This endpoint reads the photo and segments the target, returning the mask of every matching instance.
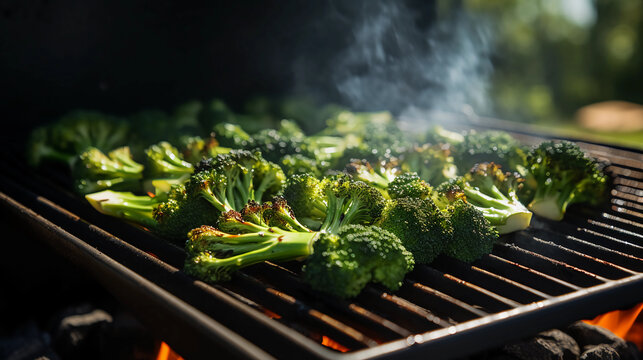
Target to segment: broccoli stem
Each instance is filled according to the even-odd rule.
[[[262,179],[258,187],[254,190],[254,194],[253,199],[256,201],[261,203],[264,192],[271,186],[273,181],[275,181],[276,177],[277,176],[273,173],[269,173]]]
[[[494,185],[484,190],[489,190],[495,198],[485,194],[476,189],[468,188],[464,189],[467,201],[483,213],[484,217],[496,228],[499,234],[505,234],[525,229],[529,226],[532,214],[523,204],[518,201],[513,201],[500,192]]]
[[[340,226],[339,225],[342,218],[345,198],[343,197],[338,198],[333,194],[328,195],[328,204],[325,218],[320,228],[320,232],[336,233]]]
[[[154,228],[157,224],[153,216],[153,210],[160,202],[152,197],[135,195],[130,192],[119,192],[108,190],[101,191],[84,196],[90,204],[98,211],[104,214],[120,218],[150,228]]]
[[[234,235],[213,231],[191,236],[189,242],[199,254],[186,260],[185,271],[207,281],[216,281],[229,279],[231,273],[241,268],[266,261],[289,261],[309,256],[312,252],[312,246],[319,233],[315,232],[285,232],[273,233],[265,232]]]

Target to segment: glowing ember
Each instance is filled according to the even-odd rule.
[[[322,336],[322,345],[337,350],[341,352],[348,352],[350,349],[347,348],[338,343],[331,339],[326,336]]]
[[[643,348],[643,323],[639,322],[636,322],[639,315],[643,309],[643,303],[641,303],[628,310],[617,310],[600,315],[591,320],[584,320],[586,323],[603,327],[611,331],[618,336],[626,340],[631,341],[637,345],[640,349]]]
[[[165,342],[161,342],[161,343],[156,360],[183,360],[183,358],[171,349],[169,345]]]

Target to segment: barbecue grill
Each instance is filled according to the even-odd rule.
[[[8,167],[0,176],[0,207],[4,215],[18,223],[61,255],[85,269],[158,336],[187,358],[206,358],[215,354],[243,358],[338,358],[351,359],[394,358],[450,358],[470,355],[543,330],[567,324],[612,310],[631,306],[643,300],[643,157],[640,151],[582,141],[576,141],[588,154],[610,163],[606,170],[614,178],[609,201],[599,208],[570,207],[564,221],[555,222],[535,217],[529,230],[502,236],[491,253],[470,265],[442,256],[429,265],[419,265],[407,276],[402,288],[393,293],[371,284],[354,300],[342,300],[312,291],[299,277],[300,263],[266,263],[242,269],[228,282],[209,284],[190,278],[181,271],[185,254],[182,248],[167,242],[142,228],[102,215],[70,190],[66,178],[59,172],[35,173],[18,158],[3,154]],[[549,136],[520,129],[497,120],[485,119],[464,119],[455,115],[447,122],[455,129],[470,127],[507,130],[525,143],[535,143]]]

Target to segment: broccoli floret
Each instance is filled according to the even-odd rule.
[[[157,144],[152,145],[145,150],[146,158],[144,176],[147,178],[177,178],[193,172],[193,165],[190,163],[184,160],[178,149],[166,141],[162,141]]]
[[[286,177],[280,166],[276,164],[259,157],[259,161],[254,166],[253,185],[254,191],[252,199],[260,202],[265,201],[277,195],[279,195],[286,181]]]
[[[288,177],[283,193],[283,195],[292,208],[298,219],[312,229],[319,229],[326,216],[327,208],[327,204],[324,191],[325,183],[329,180],[321,180],[314,176],[309,174],[299,174]]]
[[[507,133],[502,131],[488,131],[478,132],[472,130],[465,135],[464,141],[452,147],[452,153],[457,167],[463,171],[467,171],[472,168],[475,164],[485,162],[493,162],[500,165],[505,169],[512,171],[516,171],[523,172],[526,164],[527,149],[517,140]]]
[[[413,172],[418,173],[419,177],[430,184],[439,184],[458,175],[458,169],[454,163],[449,146],[439,145],[432,145],[426,144],[422,146],[415,146],[410,149],[401,155],[400,165],[403,171],[408,172]]]
[[[345,166],[345,172],[352,176],[354,178],[365,182],[383,191],[383,195],[388,196],[386,190],[391,182],[401,173],[401,171],[396,162],[386,161],[376,162],[374,167],[369,161],[363,159],[359,160],[355,159]]]
[[[37,166],[45,159],[72,165],[73,159],[88,148],[93,147],[105,152],[128,144],[130,138],[129,133],[130,128],[126,122],[117,118],[93,111],[79,110],[66,114],[54,123],[39,128],[32,133],[28,142],[27,157],[33,166]]]
[[[259,202],[266,198],[280,193],[285,177],[279,167],[262,159],[260,154],[242,150],[233,150],[228,154],[219,155],[214,158],[203,160],[196,166],[193,174],[184,185],[170,191],[170,198],[159,206],[155,213],[155,217],[159,223],[159,229],[166,237],[177,239],[185,238],[187,232],[201,225],[215,225],[220,213],[232,210],[241,210],[250,199]]]
[[[325,218],[320,228],[320,232],[325,232],[336,233],[341,227],[352,224],[369,225],[373,224],[380,216],[385,205],[385,199],[379,190],[362,181],[356,180],[347,175],[340,175],[326,178],[322,181],[324,198],[327,208]]]
[[[287,230],[281,227],[267,225],[273,221],[269,218],[280,214],[289,213],[288,209],[276,209],[269,212],[273,205],[259,205],[252,202],[239,213],[233,210],[223,213],[219,222],[220,230],[210,226],[201,226],[190,231],[186,245],[187,257],[184,269],[187,273],[206,281],[213,282],[222,281],[230,279],[232,273],[241,268],[265,261],[287,261],[308,257],[312,252],[313,243],[319,234],[303,227],[299,230]],[[276,207],[287,207],[287,205],[280,203]]]
[[[414,266],[414,260],[412,254],[406,250],[399,239],[392,233],[376,226],[349,225],[340,229],[337,234],[322,233],[313,246],[313,253],[308,258],[302,270],[303,278],[314,289],[345,298],[356,297],[369,282],[380,283],[392,291],[397,290],[402,284],[404,277]]]
[[[87,150],[81,153],[74,162],[72,172],[72,176],[74,180],[74,187],[77,192],[83,195],[106,189],[122,191],[139,191],[141,187],[141,182],[143,170],[143,165],[137,163],[133,160],[129,147],[123,147],[112,150],[107,155],[97,148],[89,147]]]
[[[380,219],[376,225],[395,234],[409,251],[413,253],[416,263],[422,263],[427,264],[431,262],[440,254],[451,239],[453,230],[448,216],[435,205],[431,199],[425,199],[404,197],[388,201]]]
[[[282,157],[286,155],[290,155],[301,154],[308,157],[314,157],[314,153],[306,150],[302,145],[302,139],[298,138],[294,138],[281,133],[275,129],[266,129],[260,131],[252,136],[246,149],[253,151],[260,151],[267,160],[277,163],[281,161]]]
[[[529,226],[532,214],[517,198],[515,194],[516,189],[519,185],[519,177],[510,173],[502,173],[495,164],[480,164],[465,176],[453,179],[438,186],[432,196],[434,201],[440,206],[452,202],[456,199],[462,199],[482,212],[483,216],[495,227],[500,234],[508,233],[525,229]]]
[[[311,228],[324,232],[336,232],[342,227],[349,224],[355,224],[370,225],[380,216],[385,204],[385,200],[382,194],[375,188],[362,181],[356,180],[347,175],[327,176],[320,180],[311,175],[305,174],[303,175],[296,175],[289,179],[284,190],[284,196],[292,207],[297,217],[306,225],[312,225]]]
[[[423,180],[414,172],[402,173],[389,183],[387,190],[390,198],[393,199],[407,197],[423,199],[429,198],[433,189],[428,183]]]
[[[465,185],[463,189],[468,202],[475,206],[479,207],[486,217],[497,229],[500,234],[504,234],[525,229],[529,226],[533,214],[519,201],[517,193],[522,186],[523,180],[519,173],[503,172],[499,165],[492,162],[476,164],[465,177],[472,188]]]
[[[539,216],[558,221],[563,219],[568,206],[575,203],[583,203],[591,205],[596,205],[603,201],[606,194],[609,177],[602,171],[602,165],[596,160],[586,155],[577,144],[567,141],[556,142],[552,141],[545,141],[532,149],[528,156],[528,169],[531,182],[535,184],[533,191],[533,197],[529,203],[528,208]]]
[[[212,134],[205,138],[198,136],[190,136],[188,135],[180,136],[177,142],[177,146],[180,153],[186,161],[193,165],[194,165],[204,159],[214,157],[220,154],[226,154],[230,152],[231,148],[220,146],[217,140],[215,139],[214,134]]]
[[[462,199],[458,199],[446,208],[451,223],[453,228],[453,233],[450,241],[446,243],[444,254],[456,259],[469,263],[474,261],[491,252],[494,244],[498,237],[498,233],[496,230],[479,210]]]
[[[136,195],[130,192],[118,192],[110,190],[106,190],[85,195],[86,199],[98,212],[111,216],[123,219],[133,223],[141,225],[150,229],[155,229],[157,224],[153,214],[154,210],[160,203],[159,199],[145,195]]]

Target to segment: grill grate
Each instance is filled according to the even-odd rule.
[[[328,358],[337,356],[339,351],[351,358],[414,356],[445,350],[444,357],[466,355],[531,333],[642,301],[643,271],[643,156],[637,153],[591,144],[580,143],[593,156],[610,161],[607,171],[613,175],[614,183],[609,203],[602,209],[592,212],[581,207],[571,207],[564,221],[559,223],[535,217],[530,229],[502,237],[491,253],[470,265],[442,256],[429,266],[420,265],[408,275],[402,288],[393,294],[371,284],[356,298],[349,301],[329,297],[311,290],[299,277],[300,265],[295,262],[280,264],[265,263],[239,271],[230,282],[212,285],[192,280],[180,272],[184,255],[181,249],[135,227],[123,227],[121,221],[100,215],[61,186],[31,174],[14,159],[7,159],[13,166],[0,179],[4,208],[11,208],[12,199],[109,256],[260,347],[275,357],[297,353],[309,357]],[[174,340],[180,353],[199,353],[194,349],[181,349],[182,340],[178,334]],[[541,139],[527,136],[525,141]]]

